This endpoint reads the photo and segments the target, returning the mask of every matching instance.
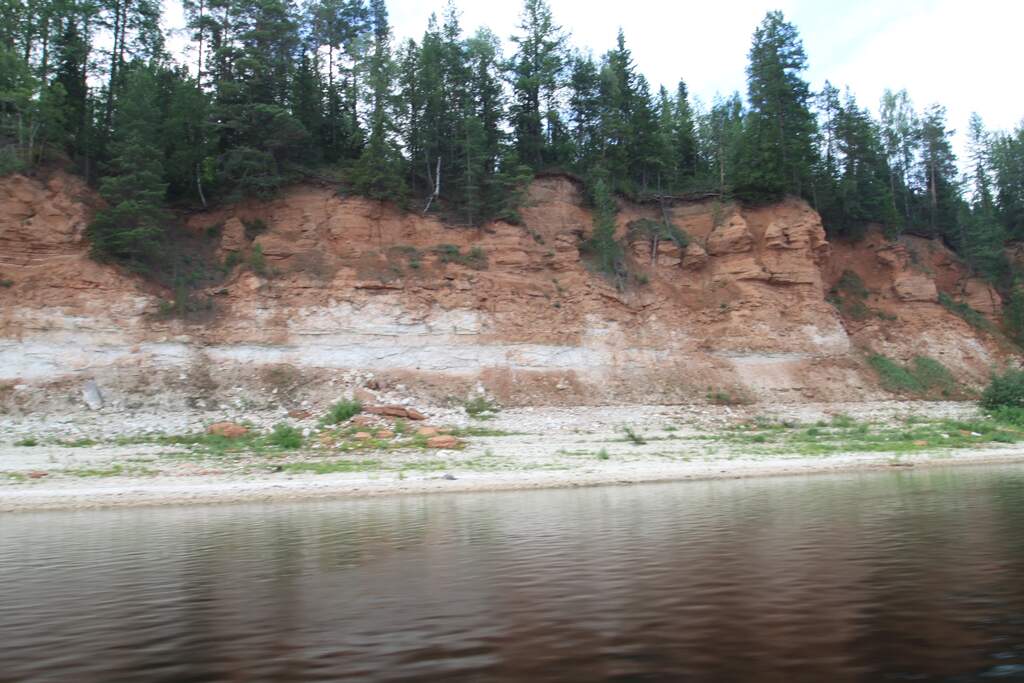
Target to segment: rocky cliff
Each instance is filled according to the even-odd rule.
[[[298,186],[268,201],[253,201],[190,216],[184,229],[213,237],[218,258],[227,264],[224,282],[197,295],[210,310],[193,320],[167,314],[167,292],[121,270],[91,261],[83,234],[94,200],[76,179],[58,173],[45,180],[11,176],[0,181],[0,404],[6,410],[26,410],[61,401],[82,401],[81,386],[93,379],[107,401],[124,405],[185,401],[199,406],[231,401],[282,404],[333,398],[361,385],[435,400],[460,399],[481,388],[505,403],[701,402],[710,394],[765,401],[844,400],[884,397],[865,356],[876,351],[904,361],[922,353],[941,361],[966,385],[976,385],[1014,352],[998,335],[970,325],[938,302],[940,291],[996,320],[1000,309],[998,293],[969,275],[954,255],[938,243],[910,237],[891,243],[874,231],[857,244],[829,244],[818,215],[801,200],[753,209],[707,201],[666,207],[669,218],[691,238],[687,246],[633,236],[628,254],[641,283],[621,289],[589,270],[579,250],[593,223],[576,183],[564,177],[543,177],[532,183],[521,226],[497,222],[478,229],[459,228],[365,198],[340,196],[332,187]],[[638,218],[662,219],[662,208],[621,202],[619,236],[628,241],[628,225]]]

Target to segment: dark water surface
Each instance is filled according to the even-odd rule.
[[[973,468],[849,476],[706,482],[543,492],[445,495],[339,502],[0,515],[0,681],[324,681],[347,680],[498,681],[578,680],[583,681],[961,681],[1024,680],[1024,468]]]

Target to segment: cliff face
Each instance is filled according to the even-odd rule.
[[[202,293],[214,307],[201,321],[188,322],[160,314],[167,295],[133,277],[89,259],[82,233],[89,217],[88,192],[73,179],[57,174],[46,183],[17,176],[0,180],[0,318],[0,406],[28,408],[58,399],[78,400],[81,383],[94,378],[110,402],[187,401],[203,405],[230,399],[287,403],[336,396],[359,384],[437,399],[460,398],[480,386],[506,403],[599,403],[703,400],[710,389],[761,401],[847,400],[882,396],[864,355],[874,350],[904,361],[923,352],[946,364],[963,382],[979,383],[1009,352],[997,339],[966,324],[936,302],[943,291],[992,317],[999,314],[998,294],[967,276],[954,256],[939,244],[908,237],[893,245],[875,234],[855,245],[828,244],[817,213],[795,199],[757,210],[706,202],[674,206],[669,217],[692,238],[686,248],[639,239],[630,243],[630,258],[649,283],[620,290],[587,268],[578,249],[593,224],[576,184],[558,176],[534,181],[521,226],[495,223],[480,229],[456,228],[364,198],[340,197],[331,189],[304,185],[266,202],[250,202],[190,217],[186,229],[217,236],[220,257],[235,265],[223,284]],[[622,238],[634,218],[661,219],[660,208],[622,203],[618,223]],[[864,283],[855,309],[832,301],[852,280]],[[252,268],[254,245],[259,245],[267,267]]]

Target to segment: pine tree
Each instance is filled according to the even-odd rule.
[[[969,119],[968,145],[971,162],[970,174],[973,181],[973,201],[961,212],[962,242],[961,253],[978,273],[993,281],[998,281],[1007,274],[1008,266],[1004,250],[1005,233],[997,218],[992,191],[991,166],[991,140],[979,115],[974,112]]]
[[[939,105],[933,105],[927,109],[921,123],[920,133],[921,145],[921,157],[918,169],[919,184],[924,189],[922,212],[924,219],[920,223],[931,235],[948,235],[954,242],[958,238],[956,226],[958,222],[960,199],[956,160],[951,143],[952,130],[946,129],[946,109]]]
[[[394,68],[390,52],[390,38],[391,32],[384,0],[371,0],[370,11],[372,30],[372,46],[369,59],[367,80],[371,95],[367,145],[359,159],[355,174],[355,183],[359,191],[373,198],[404,201],[406,191],[401,156],[393,141],[394,126],[392,92]]]
[[[100,182],[100,192],[108,206],[98,213],[88,229],[93,252],[97,257],[116,259],[138,269],[147,269],[156,258],[168,218],[164,205],[166,184],[163,180],[162,152],[158,146],[159,112],[153,105],[158,96],[157,82],[151,68],[138,66],[128,72],[115,119],[115,135],[110,145],[111,159],[107,176]]]
[[[744,126],[744,111],[741,96],[735,92],[729,99],[716,98],[710,111],[699,117],[698,133],[699,137],[699,164],[703,171],[705,184],[716,189],[723,194],[736,184],[736,164],[740,146],[743,140]]]
[[[995,202],[997,215],[1008,235],[1015,239],[1024,238],[1024,123],[1013,132],[996,135],[991,143],[991,157],[995,180]]]
[[[749,111],[746,122],[737,172],[736,194],[749,198],[770,198],[788,194],[802,195],[810,191],[811,170],[814,160],[813,139],[815,132],[815,122],[808,108],[809,90],[801,75],[806,69],[806,56],[796,28],[785,20],[781,12],[769,12],[755,32],[747,70]]]
[[[559,26],[555,24],[549,7],[544,0],[525,0],[520,27],[521,33],[511,38],[519,47],[510,65],[510,77],[513,94],[513,102],[510,112],[519,159],[537,169],[545,165],[551,158],[552,124],[557,122],[558,96],[562,86],[563,72],[567,61],[565,51],[566,39]]]
[[[676,171],[676,187],[682,187],[697,175],[697,152],[695,123],[693,113],[689,101],[688,89],[684,81],[680,80],[677,85],[672,111],[672,147]]]
[[[883,141],[890,169],[890,191],[892,195],[894,211],[899,203],[903,224],[909,224],[912,219],[912,192],[910,174],[914,165],[920,141],[920,124],[910,99],[905,89],[896,94],[886,89],[880,104],[880,113]]]

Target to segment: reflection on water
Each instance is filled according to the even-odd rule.
[[[284,505],[157,509],[0,516],[0,681],[135,681],[532,680],[921,681],[1024,680],[1024,468],[977,469],[895,474],[676,484],[527,493],[477,494]]]

